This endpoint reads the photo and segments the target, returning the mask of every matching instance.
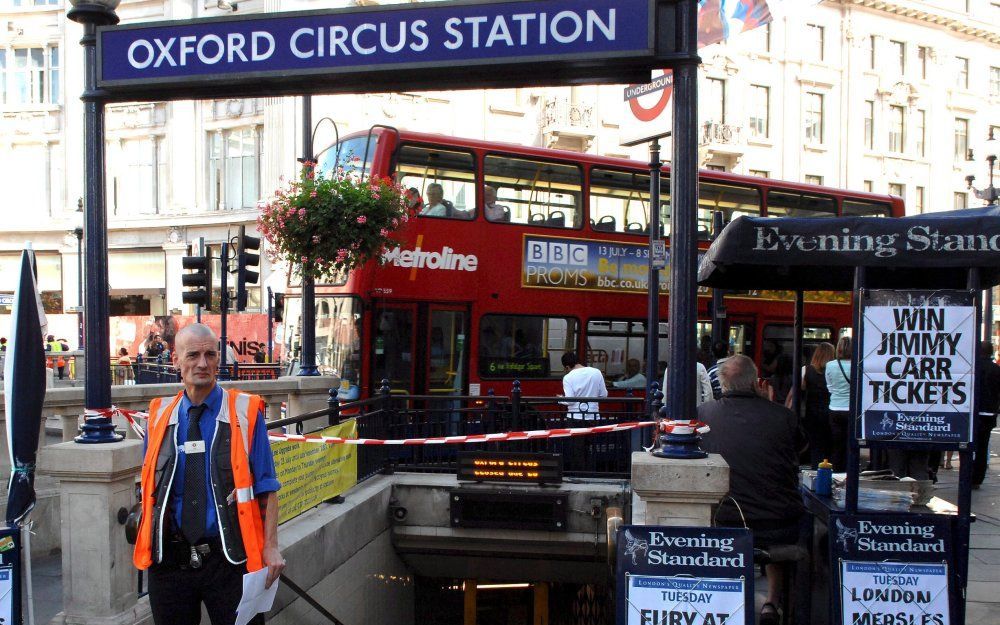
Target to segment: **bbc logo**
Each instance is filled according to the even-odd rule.
[[[525,260],[529,263],[557,265],[584,266],[588,265],[588,247],[584,244],[538,241],[528,240]]]

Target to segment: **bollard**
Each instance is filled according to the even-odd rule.
[[[512,428],[515,432],[520,430],[520,402],[522,393],[521,388],[521,384],[519,380],[514,380],[511,393],[512,411]]]
[[[330,388],[329,393],[328,406],[331,411],[328,420],[328,424],[332,426],[338,424],[340,421],[340,402],[338,398],[338,390],[335,388]]]

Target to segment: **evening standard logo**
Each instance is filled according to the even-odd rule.
[[[426,251],[418,246],[412,250],[404,250],[398,246],[382,255],[383,262],[402,268],[424,268],[434,270],[461,271],[476,272],[478,268],[478,257],[471,254],[466,255],[455,253],[454,249],[446,246],[439,251]]]
[[[708,537],[704,534],[695,537],[687,536],[675,536],[660,532],[654,531],[649,533],[649,547],[646,557],[649,564],[673,566],[694,566],[699,567],[742,568],[746,564],[743,552],[730,555],[735,549],[735,539],[730,537]],[[694,550],[694,553],[682,553],[681,550]]]
[[[646,558],[649,545],[647,540],[638,539],[633,536],[629,530],[625,530],[626,544],[625,554],[631,556],[633,565],[637,565],[639,553],[641,552],[642,556]]]
[[[835,521],[836,535],[836,542],[842,551],[850,551],[852,544],[857,552],[893,553],[945,553],[944,538],[937,538],[934,525],[912,525],[908,522],[901,524],[885,524],[867,520],[859,520],[853,524],[845,524],[840,518]]]
[[[930,226],[913,226],[901,235],[896,233],[875,235],[852,233],[849,228],[843,228],[839,234],[831,233],[808,235],[785,233],[777,226],[755,227],[755,240],[753,250],[758,251],[844,252],[872,252],[877,258],[891,258],[901,250],[916,252],[1000,252],[1000,234],[944,233]]]

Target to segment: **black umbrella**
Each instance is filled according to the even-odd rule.
[[[11,330],[4,370],[5,400],[8,445],[12,470],[8,490],[6,521],[11,526],[19,525],[35,505],[34,474],[43,405],[46,388],[43,339],[46,320],[36,281],[34,253],[29,249],[22,252],[20,272],[13,304]]]

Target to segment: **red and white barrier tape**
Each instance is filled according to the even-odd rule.
[[[580,428],[565,428],[470,435],[404,439],[349,439],[341,437],[269,433],[270,440],[308,443],[362,445],[417,445],[489,443],[569,437],[625,431],[654,426],[659,422],[649,421],[647,422],[631,422]]]
[[[148,419],[148,413],[142,411],[126,409],[113,405],[111,408],[103,409],[86,409],[84,416],[85,420],[95,418],[107,417],[112,419],[117,415],[125,418],[132,429],[141,439],[145,436],[145,432],[141,426],[137,423],[136,419]]]
[[[659,422],[659,430],[664,433],[681,434],[695,434],[693,433],[703,434],[710,431],[710,427],[706,423],[694,420],[688,421],[681,420],[679,421],[671,421],[663,420]]]

